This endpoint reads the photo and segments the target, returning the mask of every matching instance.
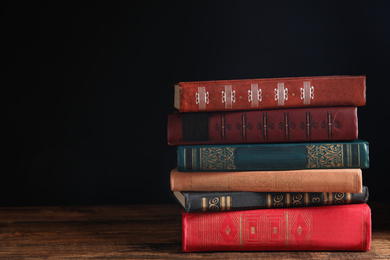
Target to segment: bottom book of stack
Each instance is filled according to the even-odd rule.
[[[371,237],[371,212],[367,203],[357,204],[310,207],[247,210],[218,212],[192,213],[182,213],[183,252],[206,251],[292,251],[296,250],[317,251],[366,251],[370,249]]]
[[[366,203],[368,199],[368,189],[362,185],[362,178],[361,169],[322,169],[312,170],[217,172],[180,172],[175,169],[171,173],[171,189],[177,200],[184,210],[182,214],[182,239],[184,252],[205,251],[360,251],[369,251],[371,242],[371,212],[369,207]]]

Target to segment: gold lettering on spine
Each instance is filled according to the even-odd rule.
[[[230,210],[231,206],[231,197],[229,196],[227,196],[227,210]]]

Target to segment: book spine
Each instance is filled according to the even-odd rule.
[[[188,113],[180,114],[176,113],[168,115],[168,145],[174,145],[218,144],[249,143],[292,142],[338,140],[355,140],[358,136],[358,130],[357,107],[328,107],[326,108],[282,109],[278,110],[234,112],[218,113]]]
[[[268,144],[217,145],[191,146],[179,146],[177,150],[178,162],[178,167],[179,171],[240,171],[263,170],[321,169],[344,168],[369,168],[369,152],[368,143],[364,141],[354,141],[352,142],[318,143]]]
[[[281,251],[285,250],[292,251],[306,250],[313,251],[319,250],[324,251],[329,250],[336,251],[366,251],[370,249],[371,239],[371,211],[367,204],[354,204],[329,207],[311,207],[280,209],[270,209],[228,212],[202,213],[182,213],[183,252],[208,251]]]
[[[362,193],[362,177],[360,169],[328,169],[306,170],[272,171],[251,171],[229,172],[180,172],[175,169],[171,171],[170,182],[172,191],[241,191],[264,192],[331,192]]]
[[[296,193],[276,192],[272,193],[260,192],[182,192],[185,198],[185,205],[184,212],[209,212],[232,211],[255,209],[276,208],[298,207],[335,205],[348,204],[353,204],[366,203],[368,199],[368,188],[363,185],[362,193],[340,193],[324,192]]]
[[[252,110],[281,108],[304,107],[345,106],[361,106],[365,105],[366,97],[366,80],[365,76],[333,76],[329,77],[311,77],[289,78],[260,79],[244,80],[226,80],[216,81],[182,82],[175,86],[175,107],[181,112],[221,111],[242,110]]]

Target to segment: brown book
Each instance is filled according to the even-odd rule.
[[[263,192],[339,192],[362,193],[362,174],[361,169],[315,169],[275,171],[259,171],[215,172],[180,172],[175,169],[170,172],[171,191],[240,191]]]

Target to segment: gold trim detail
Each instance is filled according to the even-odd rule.
[[[277,207],[282,207],[284,206],[283,202],[284,196],[280,194],[280,195],[274,197],[274,205],[272,206]]]
[[[239,220],[239,230],[240,242],[240,246],[241,248],[243,244],[242,233],[242,218],[240,215]]]
[[[347,201],[348,205],[351,201],[351,193],[347,193],[346,203]]]
[[[206,199],[204,196],[202,199],[202,211],[206,211]]]
[[[221,198],[221,210],[224,211],[225,209],[225,198],[223,195]]]
[[[306,145],[308,155],[308,159],[307,168],[338,168],[343,167],[343,144],[323,144],[321,145]]]
[[[269,209],[271,206],[271,194],[268,194],[267,199],[267,203],[268,201],[267,206]]]
[[[220,199],[217,197],[214,198],[209,200],[208,205],[209,203],[209,210],[214,211],[218,211],[219,209],[218,202],[219,204]]]
[[[333,203],[338,204],[343,204],[345,203],[344,198],[345,197],[345,193],[335,193],[335,202]]]
[[[236,169],[236,167],[234,163],[234,153],[236,148],[228,147],[224,148],[218,147],[212,147],[208,148],[199,148],[200,156],[200,169],[203,170],[214,170],[223,169],[232,170]]]

